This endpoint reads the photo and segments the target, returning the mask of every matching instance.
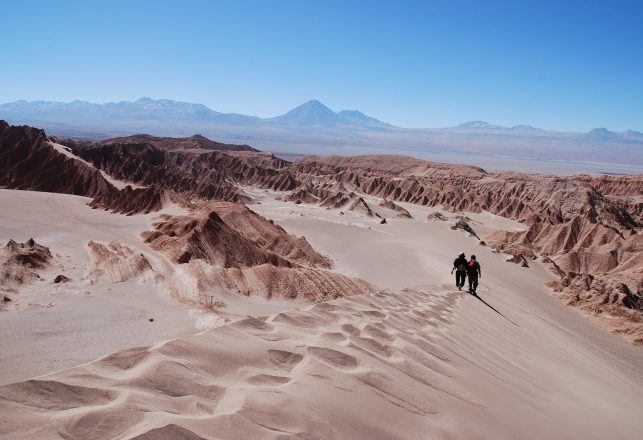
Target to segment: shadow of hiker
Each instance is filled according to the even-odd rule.
[[[493,307],[475,293],[471,293],[471,295],[478,299],[488,307],[504,318],[508,321],[512,323],[514,325],[520,328],[520,326]]]

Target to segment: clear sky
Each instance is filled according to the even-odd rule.
[[[528,124],[549,129],[584,131],[597,127],[643,130],[643,1],[518,1],[329,1],[140,1],[51,1],[7,0],[0,6],[0,103],[21,99],[70,101],[76,99],[98,102],[133,100],[145,96],[206,104],[214,110],[269,117],[279,115],[310,99],[318,99],[335,110],[356,109],[390,123],[406,127],[443,127],[478,119],[502,125]]]

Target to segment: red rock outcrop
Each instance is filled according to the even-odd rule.
[[[331,266],[331,261],[316,252],[304,238],[298,238],[288,234],[284,229],[256,214],[243,205],[226,202],[212,202],[197,207],[198,211],[186,216],[164,216],[162,221],[154,224],[155,230],[142,233],[143,238],[153,248],[165,254],[173,261],[179,264],[182,269],[194,282],[189,282],[189,288],[184,288],[185,278],[181,278],[172,285],[179,299],[211,306],[204,298],[207,292],[216,292],[222,289],[242,295],[259,295],[267,298],[278,297],[308,302],[318,302],[349,295],[376,291],[369,283],[325,270]]]
[[[43,130],[25,126],[11,126],[0,120],[0,186],[12,189],[28,190],[71,194],[91,197],[116,190],[101,174],[98,170],[80,161],[69,157],[54,149],[49,142]]]
[[[480,240],[480,238],[469,224],[465,219],[463,216],[459,216],[453,225],[451,225],[451,229],[455,230],[459,229],[464,231],[471,235],[479,240]]]
[[[139,214],[145,214],[160,210],[163,206],[163,201],[164,193],[162,189],[156,186],[141,188],[133,188],[129,185],[118,191],[112,191],[100,194],[93,199],[89,205],[93,208],[98,208],[108,210],[116,213],[128,215]]]
[[[196,149],[226,151],[245,151],[256,152],[260,151],[247,145],[225,144],[214,141],[198,134],[184,138],[162,137],[158,137],[145,134],[139,134],[130,136],[111,138],[103,140],[99,143],[104,144],[110,144],[115,143],[128,144],[145,143],[153,145],[163,150],[185,150]]]
[[[348,210],[356,212],[364,215],[368,217],[373,217],[374,213],[370,207],[362,197],[356,197],[348,209]]]
[[[378,205],[381,207],[395,211],[396,213],[395,217],[404,218],[412,218],[412,217],[408,210],[405,209],[391,201],[386,199],[385,199]]]
[[[20,286],[31,282],[40,278],[38,271],[49,266],[53,257],[48,247],[37,244],[32,238],[23,243],[17,242],[11,239],[0,251],[0,291],[6,300],[0,302],[0,307],[11,301],[12,296],[10,294],[15,293]]]
[[[149,261],[145,255],[115,241],[105,244],[93,241],[89,241],[88,246],[88,251],[90,256],[88,269],[87,267],[85,278],[93,283],[100,281],[104,281],[115,283],[136,279],[140,281],[154,281],[160,277],[153,269]]]
[[[240,151],[172,150],[164,150],[148,143],[112,143],[104,144],[82,145],[75,153],[116,179],[133,182],[143,186],[155,186],[188,196],[209,200],[223,200],[237,202],[249,201],[249,197],[243,193],[239,185],[251,185],[263,188],[285,191],[295,188],[296,184],[291,174],[282,171],[289,163],[276,158],[269,153],[259,153]]]
[[[164,220],[154,224],[155,230],[143,232],[143,238],[151,247],[168,255],[170,259],[180,264],[186,263],[193,259],[202,260],[212,265],[228,268],[242,268],[268,264],[278,267],[308,266],[313,267],[330,267],[330,261],[313,250],[306,240],[289,235],[282,228],[259,216],[242,205],[225,202],[214,202],[209,205],[210,211],[204,211],[185,216],[163,216]]]

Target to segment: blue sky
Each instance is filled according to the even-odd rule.
[[[597,127],[643,130],[643,1],[386,1],[160,1],[16,1],[3,2],[0,32],[0,103],[21,99],[69,101],[77,99],[99,102],[131,100],[146,96],[202,103],[218,111],[244,113],[266,117],[279,115],[310,99],[318,99],[335,110],[356,109],[395,125],[407,127],[442,127],[477,119],[503,125],[527,124],[550,129],[584,131]]]

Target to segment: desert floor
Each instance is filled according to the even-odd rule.
[[[1,435],[17,438],[212,438],[414,439],[419,438],[639,438],[643,425],[640,406],[643,401],[643,351],[560,302],[543,283],[553,278],[537,260],[527,269],[505,261],[508,256],[494,253],[464,232],[451,230],[447,222],[425,220],[432,209],[404,204],[414,219],[393,218],[391,210],[380,209],[388,224],[356,213],[282,202],[273,191],[246,189],[258,202],[249,207],[294,234],[305,236],[315,249],[335,260],[334,270],[372,282],[383,289],[377,294],[344,298],[317,305],[291,308],[282,303],[251,302],[244,311],[258,316],[208,330],[217,320],[177,302],[160,286],[143,282],[83,284],[86,240],[117,240],[146,254],[160,273],[173,270],[170,263],[144,245],[138,236],[159,214],[125,217],[86,208],[87,199],[62,195],[0,190],[0,240],[32,238],[60,255],[58,268],[20,293],[21,300],[0,315],[0,383],[5,384],[105,357],[77,367],[0,388]],[[483,274],[477,297],[456,290],[450,264],[460,251],[478,256]],[[520,224],[485,213],[468,217],[481,239],[490,230],[522,228]],[[59,288],[49,283],[61,268],[75,281]]]

